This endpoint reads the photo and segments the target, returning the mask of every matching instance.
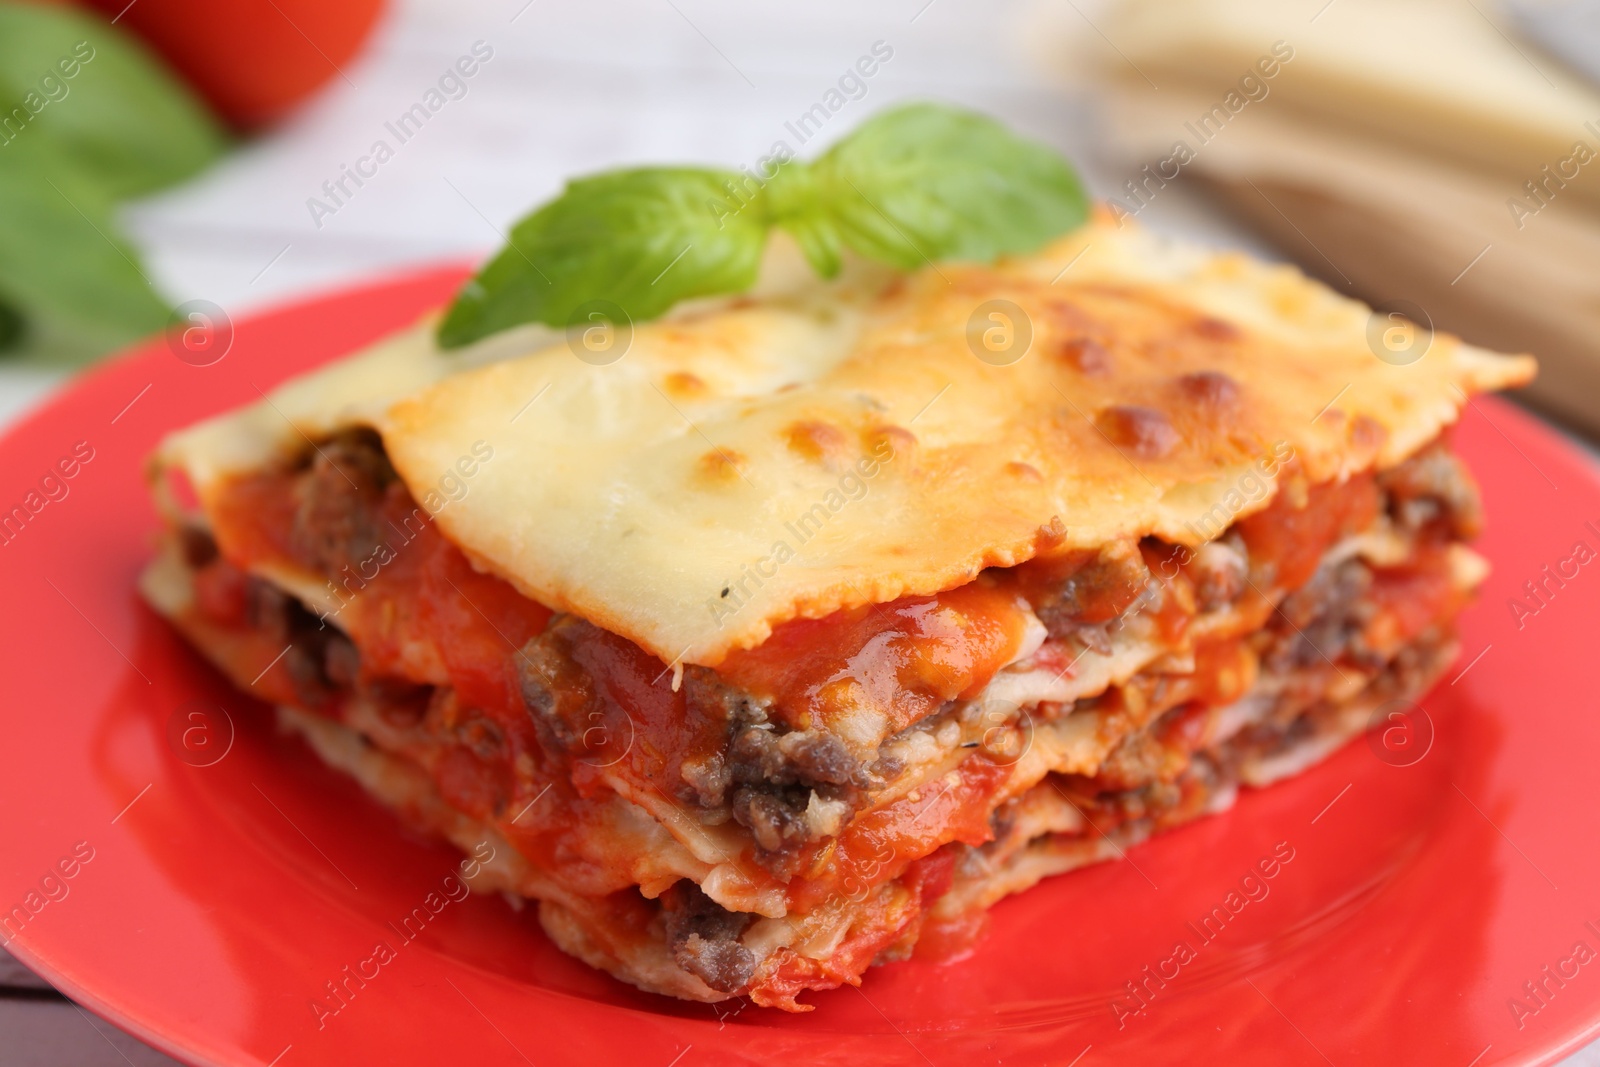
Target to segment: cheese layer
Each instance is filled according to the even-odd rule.
[[[685,306],[664,319],[635,327],[622,357],[600,365],[586,349],[541,329],[503,335],[458,355],[434,350],[429,323],[280,389],[268,401],[169,437],[156,462],[186,472],[203,501],[231,475],[287,459],[313,439],[350,423],[374,426],[410,491],[473,561],[549,607],[576,613],[674,663],[718,664],[730,650],[761,644],[777,622],[961,586],[986,566],[1010,566],[1037,555],[1147,535],[1195,545],[1268,502],[1289,459],[1313,482],[1398,463],[1454,420],[1472,392],[1526,382],[1533,360],[1498,356],[1443,334],[1421,339],[1399,364],[1382,331],[1400,328],[1289,268],[1187,247],[1100,218],[1033,255],[988,266],[944,263],[901,277],[861,267],[830,283],[796,272],[778,245],[764,287],[752,296]]]

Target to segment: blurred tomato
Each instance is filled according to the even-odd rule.
[[[235,127],[253,129],[278,119],[330,79],[340,77],[375,24],[385,0],[134,0],[83,0],[86,4],[106,13],[150,44]]]

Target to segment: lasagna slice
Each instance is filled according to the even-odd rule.
[[[1287,268],[1173,245],[1101,217],[1029,257],[896,274],[859,263],[825,283],[776,242],[751,295],[688,305],[634,331],[622,357],[602,365],[542,328],[525,328],[452,355],[435,349],[429,323],[281,388],[266,401],[170,436],[151,464],[168,535],[142,582],[148,599],[218,667],[405,819],[471,849],[487,839],[497,850],[475,885],[535,899],[544,929],[564,950],[641,988],[705,1002],[736,996],[796,1012],[806,991],[858,982],[870,964],[961,948],[997,899],[1229,804],[1237,791],[1299,772],[1363,730],[1376,708],[1421,694],[1455,656],[1452,622],[1486,569],[1467,544],[1482,520],[1472,479],[1451,451],[1447,431],[1473,392],[1525,383],[1533,362],[1422,335],[1402,361],[1369,342],[1370,313]],[[984,342],[987,329],[1013,330],[1002,359]]]

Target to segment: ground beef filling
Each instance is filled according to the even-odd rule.
[[[781,876],[806,845],[835,831],[902,768],[887,757],[863,764],[828,732],[790,729],[758,700],[706,668],[686,667],[673,736],[686,742],[670,761],[666,780],[674,796],[709,825],[730,818],[751,832],[758,858]],[[371,555],[384,536],[380,527],[385,502],[406,492],[372,430],[353,430],[326,440],[305,457],[297,474],[290,546],[299,562],[328,577]],[[617,722],[638,712],[618,704],[615,688],[586,666],[597,654],[648,659],[650,674],[661,667],[640,650],[574,616],[556,616],[543,633],[524,644],[515,660],[523,703],[545,753],[570,761],[583,755],[584,738],[595,722]],[[1173,546],[1127,542],[1016,567],[1016,581],[1051,634],[1105,652],[1118,622],[1154,584],[1150,563]],[[1366,597],[1373,572],[1360,558],[1318,568],[1307,583],[1284,598],[1274,619],[1254,641],[1264,673],[1289,676],[1331,659],[1375,671],[1385,667],[1385,656],[1363,646],[1360,632],[1373,607]],[[357,684],[382,691],[384,681],[360,678],[360,657],[350,640],[267,582],[242,576],[247,625],[286,643],[285,664],[302,703],[314,709]],[[1476,533],[1481,514],[1475,489],[1460,462],[1439,443],[1376,479],[1380,511],[1394,526],[1419,538],[1454,540]],[[1184,740],[1193,708],[1180,707],[1127,737],[1108,757],[1092,785],[1095,793],[1142,795],[1170,787],[1192,759]],[[1237,529],[1191,552],[1185,564],[1200,612],[1224,607],[1242,595],[1250,580],[1252,560]],[[226,566],[207,534],[186,529],[180,544],[193,568]],[[415,686],[398,683],[408,715],[417,704]],[[502,748],[480,740],[481,759],[492,759]],[[710,939],[701,934],[692,951],[704,957]],[[960,710],[950,703],[929,722]],[[447,689],[428,699],[454,699]]]
[[[1129,845],[1156,831],[1176,826],[1202,815],[1217,799],[1240,783],[1242,767],[1249,762],[1271,760],[1327,733],[1344,733],[1343,706],[1322,698],[1320,691],[1316,697],[1299,697],[1286,693],[1262,719],[1211,746],[1173,758],[1182,743],[1172,724],[1186,715],[1186,708],[1175,709],[1127,741],[1091,776],[1052,774],[1039,786],[1067,799],[1087,824],[1080,832],[1048,832],[1041,837],[1057,839],[1108,837]],[[1394,700],[1414,699],[1447,665],[1456,648],[1447,627],[1432,628],[1402,649],[1373,677],[1362,694],[1364,702],[1379,706]],[[994,839],[979,847],[958,846],[968,858],[957,867],[973,878],[991,874],[995,864],[1029,843],[1026,827],[1017,812],[1030,801],[1027,793],[997,806],[990,819]]]
[[[712,670],[691,666],[685,669],[681,696],[656,695],[662,701],[682,704],[664,710],[684,750],[667,759],[666,777],[675,795],[710,825],[728,817],[750,830],[762,860],[782,866],[796,849],[817,837],[809,812],[821,805],[840,819],[853,812],[873,779],[837,738],[823,731],[793,730],[769,718],[764,707],[751,696],[723,682]],[[585,728],[597,722],[613,722],[648,712],[621,706],[614,688],[601,683],[584,663],[622,640],[574,616],[556,616],[544,633],[525,644],[517,661],[522,698],[547,750],[580,757]]]
[[[754,918],[750,914],[728,911],[707,896],[692,882],[685,880],[676,883],[661,896],[661,911],[669,950],[678,966],[719,992],[732,993],[745,989],[754,976],[757,964],[756,956],[737,940]]]
[[[284,646],[282,662],[292,682],[296,698],[306,707],[316,709],[326,706],[334,694],[355,684],[360,666],[359,655],[353,643],[342,632],[328,626],[300,602],[267,581],[242,573],[222,559],[211,533],[197,527],[183,527],[178,534],[178,549],[192,573],[207,573],[209,597],[202,597],[202,609],[217,617],[216,621],[242,626]]]
[[[1124,617],[1157,585],[1149,560],[1168,558],[1175,550],[1157,539],[1147,538],[1142,542],[1118,542],[1093,551],[1079,551],[1033,560],[1012,569],[1012,577],[1051,636],[1103,654],[1111,650],[1111,635]],[[1375,479],[1379,511],[1399,530],[1427,541],[1469,540],[1481,529],[1482,511],[1476,486],[1465,467],[1441,439]],[[1177,553],[1194,587],[1197,612],[1221,610],[1241,597],[1253,580],[1259,588],[1270,588],[1276,575],[1267,561],[1251,560],[1249,549],[1238,528],[1231,528],[1215,540]],[[1312,586],[1301,587],[1284,607],[1302,617],[1339,615],[1337,607],[1325,611],[1319,602],[1326,597],[1351,597],[1360,591],[1347,586],[1363,577],[1357,569],[1330,576],[1319,571]]]
[[[1319,729],[1319,723],[1336,710],[1323,696],[1344,672],[1359,671],[1371,678],[1368,692],[1413,693],[1443,666],[1439,659],[1452,649],[1453,631],[1448,619],[1425,630],[1399,651],[1371,647],[1363,635],[1382,608],[1372,595],[1376,569],[1359,556],[1321,565],[1305,584],[1286,595],[1266,625],[1248,638],[1265,682],[1273,683],[1275,705],[1264,719],[1225,744],[1225,751],[1263,754],[1290,746]],[[1476,535],[1482,522],[1477,489],[1460,461],[1440,442],[1376,479],[1380,513],[1398,530],[1411,536],[1418,552]],[[1092,776],[1070,776],[1085,797],[1114,797],[1116,805],[1176,802],[1175,786],[1203,754],[1193,752],[1210,710],[1199,704],[1183,704],[1166,710],[1122,739]],[[1232,532],[1198,551],[1216,548],[1230,557],[1200,573],[1215,573],[1232,590],[1237,569],[1247,565],[1242,541]],[[1082,562],[1080,573],[1111,567],[1131,576],[1125,554]],[[1107,588],[1107,579],[1096,578],[1070,588]],[[1087,710],[1095,701],[1080,701],[1075,710]],[[1081,618],[1074,634],[1083,642]]]
[[[382,516],[382,505],[388,492],[405,492],[377,433],[365,427],[343,431],[322,443],[306,459],[306,465],[296,484],[296,504],[290,542],[297,558],[311,569],[330,578],[338,575],[346,565],[354,566],[371,557],[387,539]]]

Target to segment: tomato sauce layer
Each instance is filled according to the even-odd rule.
[[[896,733],[953,700],[974,698],[999,669],[1015,658],[1025,634],[1026,608],[1017,595],[981,580],[931,596],[917,596],[840,611],[818,620],[800,619],[781,624],[761,647],[732,653],[717,671],[724,679],[754,694],[771,698],[779,715],[794,729],[824,728],[857,711],[870,710],[883,718],[885,735]]]

